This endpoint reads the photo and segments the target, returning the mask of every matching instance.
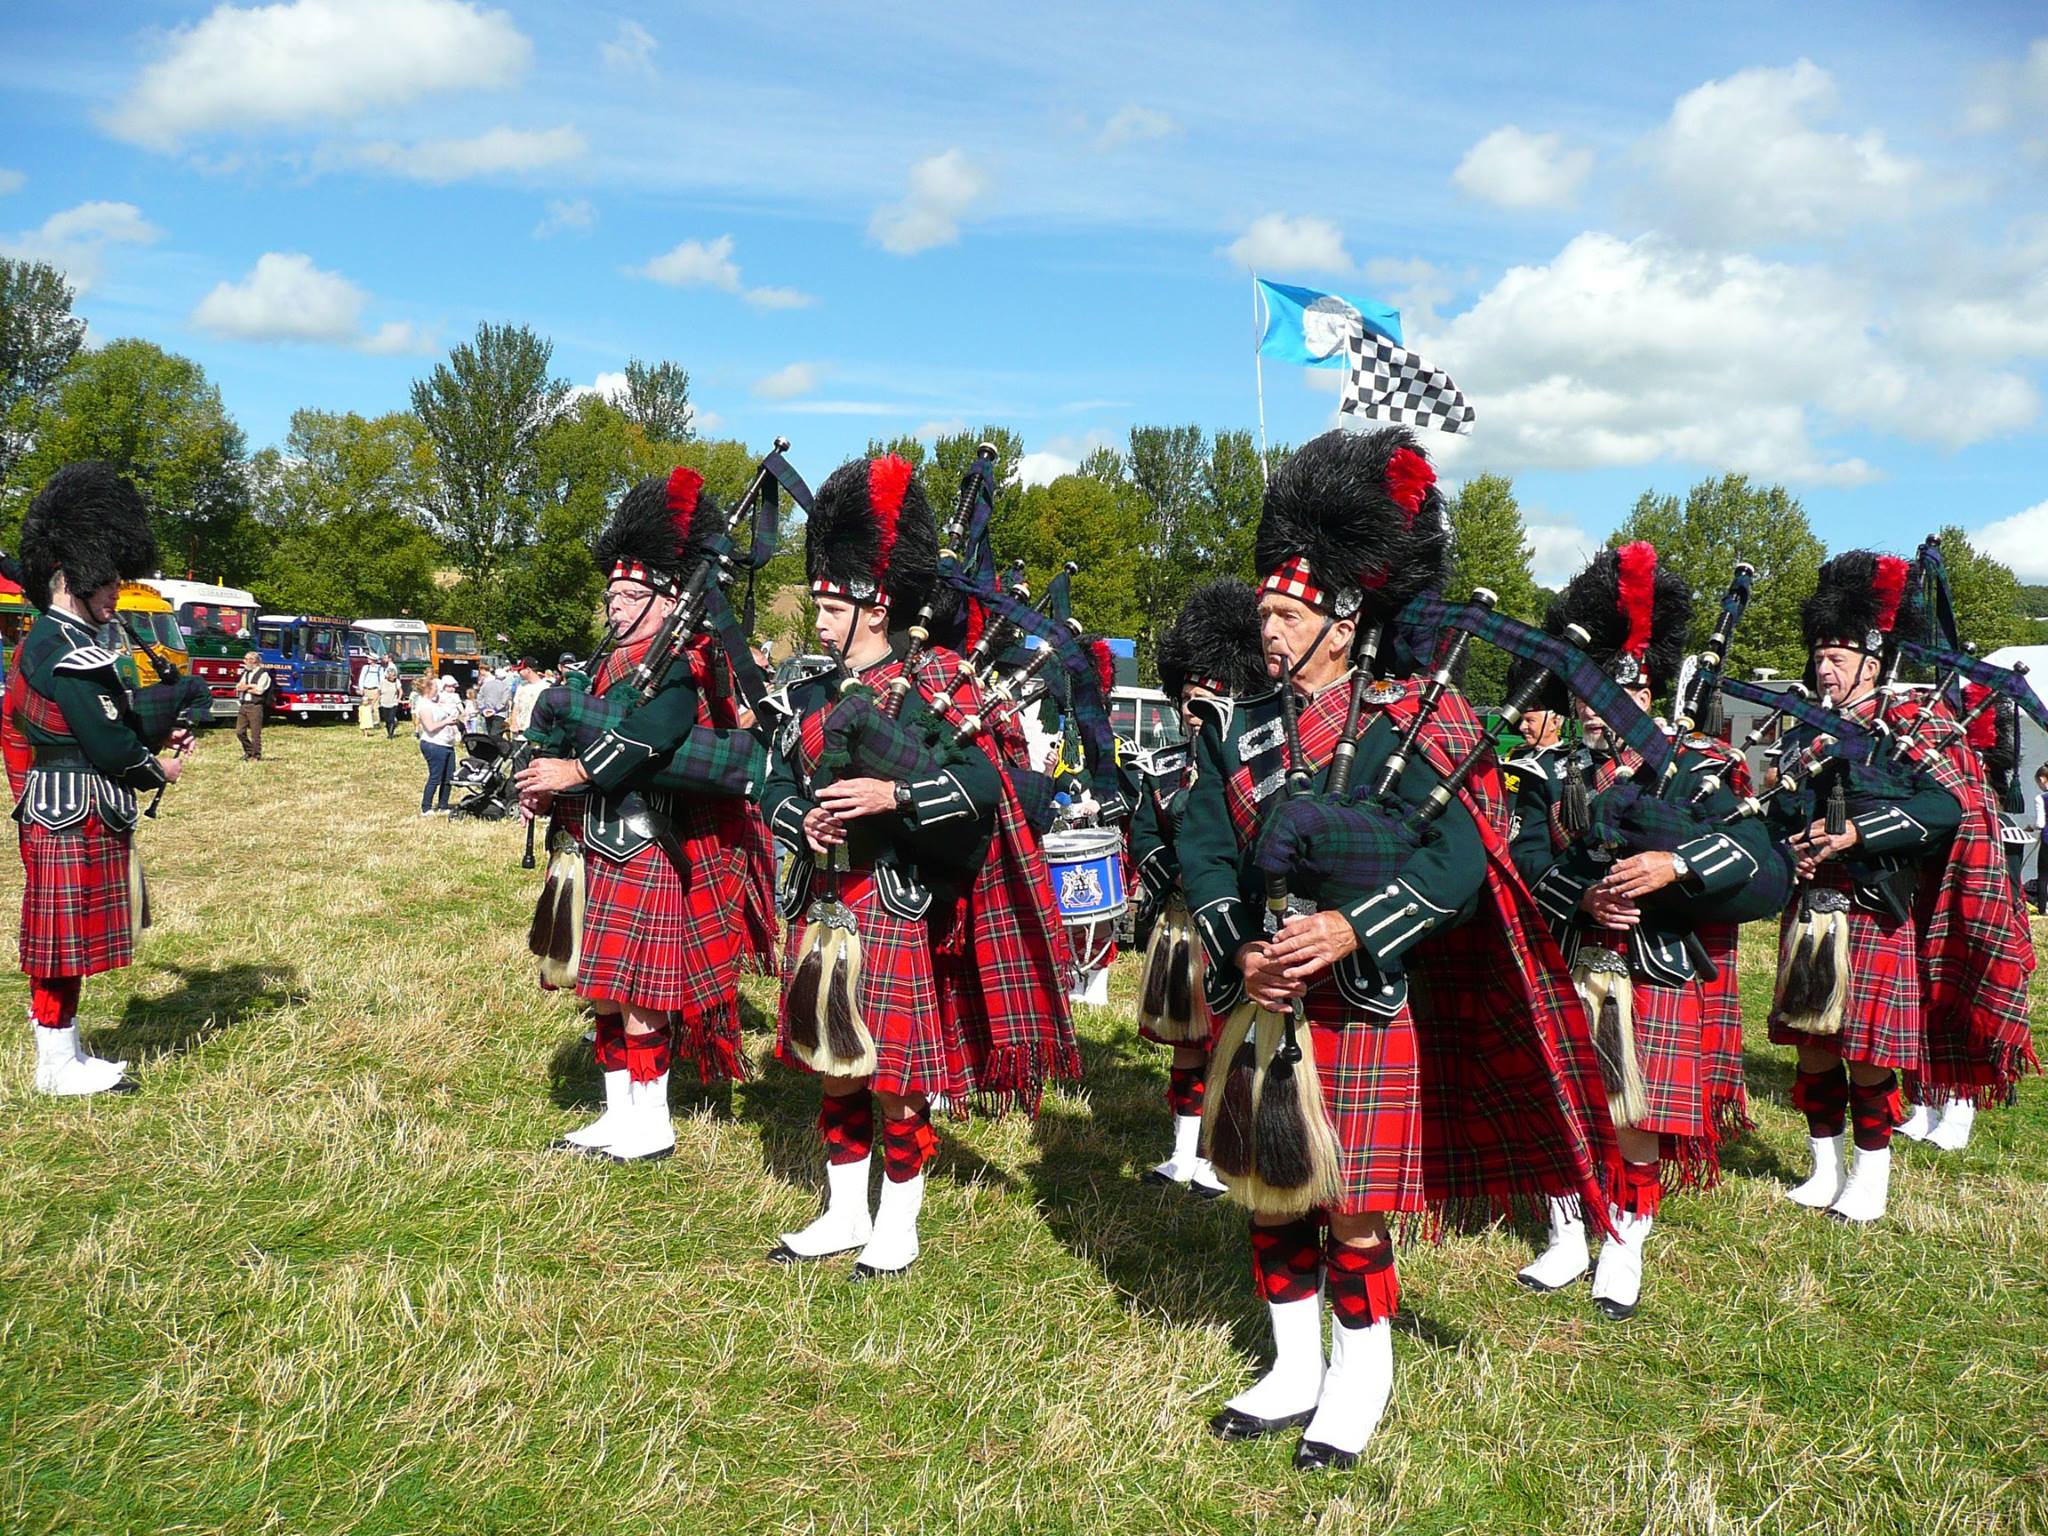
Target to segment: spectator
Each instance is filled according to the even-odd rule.
[[[2044,762],[2035,771],[2034,826],[2038,837],[2035,906],[2037,915],[2048,915],[2048,762]]]
[[[259,653],[251,651],[246,653],[236,687],[238,706],[236,734],[244,752],[244,760],[260,760],[262,756],[262,734],[268,699],[272,690],[272,678]]]
[[[365,663],[358,676],[359,701],[358,718],[362,734],[367,738],[372,735],[377,724],[384,665],[373,655]]]
[[[458,687],[452,676],[441,676],[436,693],[430,694],[423,687],[413,703],[416,733],[428,770],[422,795],[421,816],[447,812],[455,753],[462,734],[462,703]]]
[[[476,704],[481,723],[478,728],[494,736],[503,736],[515,693],[502,668],[485,672],[476,690]]]
[[[519,684],[514,693],[510,716],[510,727],[515,738],[523,736],[530,723],[535,702],[549,684],[538,672],[532,659],[525,659],[520,663],[518,671]]]
[[[379,688],[378,705],[388,740],[393,739],[400,713],[402,676],[396,663],[389,663],[383,670]]]

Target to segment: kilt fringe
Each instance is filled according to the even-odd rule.
[[[672,1030],[672,1055],[695,1059],[701,1081],[706,1084],[729,1081],[742,1081],[748,1076],[736,1005],[696,1017],[677,1015]]]
[[[1839,1035],[1843,1025],[1849,956],[1848,916],[1843,912],[1815,909],[1811,904],[1803,904],[1791,927],[1783,947],[1774,1012],[1786,1026],[1812,1035]]]
[[[1629,973],[1582,962],[1574,966],[1574,982],[1584,1002],[1592,1028],[1592,1038],[1613,1124],[1619,1129],[1638,1126],[1648,1114],[1648,1096],[1638,1059],[1635,1034],[1634,983]]]

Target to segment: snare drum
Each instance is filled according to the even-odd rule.
[[[1069,994],[1078,1001],[1106,1003],[1107,967],[1114,958],[1118,925],[1128,905],[1124,876],[1123,839],[1118,829],[1085,828],[1052,832],[1045,837],[1043,847],[1055,897],[1067,935],[1074,973],[1068,979]]]

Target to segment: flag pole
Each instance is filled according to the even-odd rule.
[[[1253,290],[1254,342],[1255,374],[1259,429],[1259,461],[1263,486],[1267,479],[1267,444],[1263,394],[1261,298],[1256,271],[1251,272]]]

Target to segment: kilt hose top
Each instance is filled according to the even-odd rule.
[[[673,1013],[677,1027],[671,1047],[678,1058],[694,1058],[705,1082],[744,1075],[736,994],[745,942],[749,806],[739,797],[670,793],[663,801],[674,837],[670,850],[649,842],[621,859],[588,836],[592,796],[629,793],[654,776],[655,766],[693,727],[718,725],[711,703],[709,643],[700,639],[687,651],[681,677],[663,689],[664,716],[655,716],[652,704],[634,710],[605,734],[639,727],[644,720],[654,750],[618,781],[593,784],[593,795],[558,795],[553,806],[557,823],[572,830],[584,847],[586,879],[583,937],[575,984],[577,994],[597,1004]],[[590,697],[601,705],[646,654],[644,645],[613,651],[592,682]]]
[[[137,794],[160,788],[167,778],[154,753],[169,735],[191,691],[184,681],[129,693],[115,671],[113,654],[98,645],[94,627],[53,609],[39,614],[19,647],[7,691],[9,730],[28,749],[15,810],[25,874],[19,949],[20,968],[34,978],[84,977],[131,964],[136,924],[133,833],[139,814]]]
[[[1733,923],[1702,920],[1724,915],[1731,894],[1750,891],[1765,910],[1774,910],[1789,885],[1789,873],[1763,822],[1755,816],[1721,824],[1739,806],[1722,756],[1699,750],[1690,740],[1677,747],[1676,770],[1666,804],[1684,812],[1659,823],[1661,835],[1639,832],[1641,846],[1682,856],[1691,868],[1689,877],[1644,899],[1640,924],[1626,934],[1599,926],[1580,908],[1586,892],[1636,846],[1593,847],[1591,837],[1569,837],[1560,817],[1565,785],[1575,762],[1590,796],[1597,797],[1642,766],[1636,753],[1594,754],[1578,746],[1553,746],[1515,757],[1502,773],[1515,798],[1513,856],[1569,961],[1588,945],[1624,956],[1632,981],[1633,1045],[1647,1103],[1634,1128],[1660,1135],[1675,1183],[1704,1187],[1718,1180],[1719,1136],[1713,1081],[1716,1065],[1725,1078],[1721,1098],[1743,1095],[1739,1037],[1732,1058],[1708,1016],[1709,983],[1688,955],[1687,938],[1700,937],[1700,948],[1719,966],[1701,931],[1716,928],[1722,945],[1732,947]]]
[[[1415,1169],[1420,1206],[1438,1227],[1532,1210],[1547,1197],[1579,1196],[1600,1226],[1616,1153],[1599,1071],[1584,1015],[1560,954],[1510,856],[1507,803],[1490,751],[1463,782],[1450,808],[1385,888],[1366,892],[1326,879],[1318,893],[1323,908],[1343,910],[1361,940],[1359,952],[1313,985],[1303,1001],[1318,1054],[1393,1026],[1386,999],[1400,996],[1398,1013],[1413,1022],[1413,1145],[1371,1145],[1370,1157]],[[1264,881],[1252,861],[1265,805],[1282,791],[1281,711],[1277,691],[1219,710],[1223,729],[1198,733],[1198,764],[1177,840],[1182,876],[1207,953],[1213,1005],[1227,1006],[1243,994],[1235,953],[1259,932],[1254,916]],[[1452,693],[1423,725],[1416,756],[1395,786],[1401,802],[1416,804],[1484,737],[1464,698]],[[1368,682],[1351,804],[1370,794],[1382,764],[1419,713],[1420,680]],[[1331,1106],[1339,1136],[1382,1136],[1391,1126],[1368,1107],[1381,1083],[1405,1093],[1403,1063],[1388,1059],[1378,1071],[1323,1071],[1325,1094],[1347,1081],[1356,1102]],[[1303,701],[1298,725],[1302,751],[1318,794],[1355,685],[1348,678]],[[1376,1169],[1359,1186],[1353,1146],[1345,1146],[1347,1205],[1389,1183]]]

